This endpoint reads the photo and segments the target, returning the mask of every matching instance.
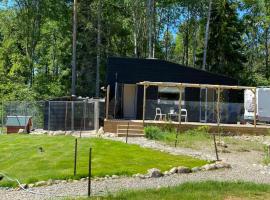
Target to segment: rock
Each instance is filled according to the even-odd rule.
[[[177,168],[177,173],[191,173],[192,172],[190,168],[182,166],[181,166]]]
[[[116,179],[120,177],[116,175],[112,175],[112,179]]]
[[[28,188],[32,188],[36,185],[33,184],[28,184]]]
[[[164,174],[164,176],[168,176],[172,174],[171,173],[167,171],[165,171]]]
[[[195,173],[201,170],[201,168],[199,167],[195,167],[190,170],[194,173]]]
[[[52,185],[55,183],[54,180],[50,179],[48,180],[46,185],[49,185],[47,186]]]
[[[99,127],[101,128],[99,129],[97,134],[100,138],[103,134],[104,136],[104,131],[103,127]]]
[[[174,167],[168,171],[172,174],[177,173],[177,167]]]
[[[59,180],[54,180],[54,183],[57,184],[61,183],[63,181]]]
[[[35,187],[39,187],[42,186],[47,185],[47,182],[45,181],[40,181],[35,183]]]
[[[150,169],[149,168],[147,175],[148,176],[151,178],[155,178],[163,176],[162,172],[158,169],[154,168]]]
[[[204,170],[207,171],[217,169],[216,166],[216,164],[214,163],[210,164],[207,164],[201,167],[203,171]]]
[[[26,184],[21,184],[20,187],[24,189],[27,189],[28,187],[28,185]]]
[[[53,135],[55,136],[64,135],[65,135],[65,132],[63,131],[54,131]]]
[[[81,178],[80,181],[86,181],[88,179],[86,178]]]
[[[25,134],[26,133],[24,129],[19,129],[18,134]]]
[[[218,141],[217,145],[222,147],[227,148],[229,146],[223,141],[219,142]]]
[[[217,161],[215,164],[215,165],[217,169],[226,168],[231,168],[231,165],[222,161]]]

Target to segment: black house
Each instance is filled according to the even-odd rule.
[[[160,82],[167,82],[188,83],[205,84],[228,85],[238,85],[238,81],[228,77],[185,66],[162,60],[156,59],[148,59],[126,58],[113,57],[108,58],[107,69],[107,75],[106,80],[108,85],[110,85],[110,101],[109,114],[110,118],[123,119],[142,119],[143,95],[143,86],[138,85],[136,84],[143,81]],[[216,91],[213,89],[186,88],[183,92],[183,105],[188,111],[188,121],[211,122],[215,120],[215,111]],[[173,88],[149,87],[147,90],[147,104],[146,119],[154,119],[156,107],[160,107],[163,113],[168,113],[171,108],[177,109],[179,92]],[[226,91],[224,97],[224,102],[235,102],[239,101],[239,96],[236,91]],[[238,120],[231,117],[236,113],[229,113],[230,116],[227,117],[226,122]],[[241,108],[238,109],[240,113]]]

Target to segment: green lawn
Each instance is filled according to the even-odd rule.
[[[12,177],[18,178],[23,183],[32,183],[40,180],[78,178],[87,176],[88,166],[88,154],[90,145],[93,149],[93,176],[118,175],[131,175],[137,173],[146,173],[147,169],[154,168],[158,168],[164,171],[176,166],[185,166],[189,167],[200,166],[207,162],[186,156],[176,156],[161,152],[119,142],[101,139],[79,139],[78,156],[78,168],[77,177],[73,177],[74,137],[60,136],[56,137],[48,136],[18,135],[0,135],[0,172],[6,173]],[[14,183],[4,180],[0,182],[0,186],[14,186]],[[41,146],[45,152],[38,151]]]
[[[156,189],[139,191],[128,191],[119,193],[106,197],[94,197],[90,199],[101,200],[142,200],[140,199],[149,200],[211,200],[270,200],[270,185],[257,184],[251,183],[243,183],[219,182],[207,181],[209,182],[186,183],[176,187]]]

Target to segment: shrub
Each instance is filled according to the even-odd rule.
[[[163,138],[163,132],[159,127],[155,126],[146,126],[144,130],[146,138],[151,139],[159,139]]]

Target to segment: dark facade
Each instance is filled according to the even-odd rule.
[[[123,113],[123,109],[124,85],[129,84],[136,84],[143,81],[160,82],[170,82],[185,83],[206,84],[229,85],[238,85],[238,81],[234,79],[224,76],[208,72],[194,68],[181,65],[170,62],[157,59],[148,59],[126,58],[112,57],[108,59],[107,68],[107,75],[106,80],[108,85],[110,85],[110,101],[115,101],[115,91],[117,91],[117,108],[115,112],[118,118],[124,118]],[[136,118],[140,120],[142,116],[143,96],[143,86],[136,86]],[[185,101],[200,101],[200,89],[192,88],[185,88]],[[158,100],[158,87],[149,87],[147,90],[147,100]],[[236,101],[239,99],[239,95],[234,92],[230,92],[226,101]],[[117,90],[114,89],[117,84]]]

